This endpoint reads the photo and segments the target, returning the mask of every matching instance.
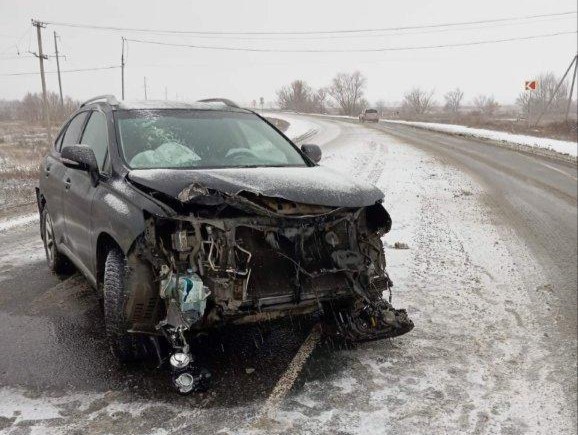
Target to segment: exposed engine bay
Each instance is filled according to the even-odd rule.
[[[395,310],[391,304],[392,283],[385,269],[385,260],[381,237],[391,229],[391,218],[380,203],[365,207],[352,208],[309,205],[244,192],[238,195],[226,195],[193,185],[179,193],[180,212],[171,218],[146,216],[146,231],[135,252],[138,258],[152,265],[153,285],[148,292],[138,291],[140,300],[133,303],[133,331],[165,335],[173,349],[170,359],[175,387],[182,395],[203,388],[210,376],[206,370],[195,367],[187,335],[223,324],[257,322],[289,315],[297,315],[320,312],[333,333],[353,342],[393,337],[406,333],[414,327],[404,310]]]

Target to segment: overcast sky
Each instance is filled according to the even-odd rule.
[[[360,70],[367,78],[366,97],[372,102],[381,99],[390,102],[398,101],[413,85],[435,90],[438,101],[450,88],[461,87],[468,101],[479,94],[492,94],[502,103],[514,102],[525,81],[544,71],[563,73],[577,50],[576,34],[546,38],[458,48],[368,53],[262,53],[221,51],[152,45],[129,42],[126,75],[127,99],[144,99],[143,78],[147,77],[149,98],[164,99],[166,88],[170,99],[199,99],[204,97],[223,96],[245,103],[263,96],[267,102],[274,100],[277,89],[295,79],[304,79],[315,88],[328,85],[336,72]],[[292,0],[288,1],[172,1],[100,0],[96,1],[0,0],[0,99],[21,98],[26,92],[42,90],[38,75],[7,76],[6,74],[38,71],[38,61],[26,53],[37,50],[36,37],[30,18],[46,21],[138,28],[231,32],[319,31],[398,27],[506,18],[577,10],[576,0],[490,0],[478,1],[422,0],[388,1],[379,0],[347,1]],[[515,22],[389,32],[369,37],[365,34],[318,35],[316,39],[305,35],[259,37],[255,36],[204,38],[187,35],[148,34],[125,31],[104,31],[48,25],[43,34],[44,51],[54,54],[53,30],[61,36],[62,70],[114,66],[120,63],[121,37],[188,44],[279,49],[353,49],[451,44],[573,31],[577,29],[576,15]],[[120,69],[63,74],[64,93],[78,99],[106,93],[121,94]],[[58,91],[56,74],[48,74],[48,90]],[[57,63],[52,57],[47,63],[47,70],[54,71]],[[17,48],[23,55],[17,58]]]

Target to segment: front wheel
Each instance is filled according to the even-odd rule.
[[[106,332],[113,354],[122,362],[133,362],[144,359],[147,353],[143,338],[137,335],[127,332],[131,326],[126,310],[126,302],[129,296],[128,288],[126,285],[126,258],[123,252],[118,248],[114,247],[108,252],[105,264],[103,288],[104,298],[104,312]]]

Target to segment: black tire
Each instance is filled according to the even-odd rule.
[[[59,252],[54,234],[53,226],[51,218],[46,207],[44,207],[41,214],[41,235],[43,242],[48,266],[53,273],[62,274],[68,272],[70,268],[70,264],[66,256]]]
[[[103,282],[105,327],[107,336],[113,353],[121,362],[135,362],[144,359],[146,355],[146,351],[142,337],[129,333],[130,323],[126,313],[126,301],[128,300],[127,287],[125,286],[126,278],[126,257],[119,248],[114,247],[109,250],[105,263],[104,278]]]

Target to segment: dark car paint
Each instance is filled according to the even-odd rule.
[[[79,169],[65,168],[60,159],[60,152],[54,145],[45,159],[39,184],[39,207],[47,207],[53,221],[59,249],[80,269],[94,287],[98,286],[98,247],[103,238],[112,239],[126,255],[145,228],[144,212],[157,216],[166,217],[174,213],[168,206],[162,204],[125,179],[129,173],[132,180],[160,190],[170,191],[175,196],[184,188],[199,178],[213,187],[233,192],[239,189],[238,183],[243,182],[241,189],[256,190],[255,182],[249,179],[259,171],[228,170],[226,175],[218,172],[178,170],[170,171],[170,176],[166,171],[130,171],[123,160],[118,147],[117,131],[114,127],[114,110],[109,104],[93,103],[83,107],[70,118],[61,130],[60,136],[70,121],[80,112],[98,110],[106,115],[108,131],[108,151],[107,164],[96,186],[92,185],[88,173]],[[298,191],[287,185],[281,189],[274,185],[278,179],[270,177],[262,177],[259,192],[273,196],[282,196],[295,201],[309,203],[319,200],[329,205],[356,206],[370,205],[381,199],[384,195],[374,187],[352,182],[355,199],[349,194],[342,194],[338,191],[324,193],[315,189],[315,200],[306,198],[311,194],[311,184],[307,190],[302,180]],[[310,170],[314,174],[322,170],[304,156],[311,167],[299,169]],[[296,180],[294,175],[284,175],[284,180],[292,182]],[[284,136],[276,127],[261,117],[269,125]],[[240,171],[236,177],[229,171]],[[66,179],[70,179],[69,188],[65,186]],[[292,168],[277,168],[290,172]],[[84,121],[83,132],[89,117]],[[289,141],[302,154],[301,150]],[[171,179],[175,185],[170,186]]]
[[[176,198],[182,190],[194,183],[209,189],[232,195],[247,192],[263,196],[280,198],[299,203],[335,207],[360,207],[372,205],[383,199],[383,193],[374,186],[361,182],[355,181],[344,175],[322,166],[310,167],[277,167],[202,169],[187,170],[183,169],[168,170],[162,169],[132,170],[128,175],[129,179],[138,184]]]
[[[65,167],[60,160],[60,151],[53,146],[44,161],[39,184],[40,207],[47,207],[52,219],[55,233],[59,248],[81,271],[93,286],[97,286],[97,248],[100,237],[105,236],[113,240],[127,254],[136,238],[144,231],[143,211],[160,216],[166,216],[168,208],[160,206],[129,184],[124,179],[127,172],[117,151],[116,144],[116,137],[111,109],[105,105],[95,104],[86,107],[72,116],[62,128],[59,137],[72,119],[80,112],[98,110],[106,114],[108,126],[108,156],[104,171],[109,173],[100,173],[98,186],[91,185],[90,175],[84,171]]]

